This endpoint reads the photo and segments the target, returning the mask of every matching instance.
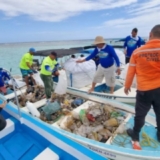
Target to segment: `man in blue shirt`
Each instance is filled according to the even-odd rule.
[[[124,48],[124,52],[126,56],[126,64],[129,63],[130,59],[131,56],[134,50],[141,46],[141,39],[138,35],[137,37],[138,29],[136,28],[135,27],[132,31],[131,35],[132,33],[132,35],[126,37],[125,39]]]
[[[82,60],[78,60],[77,63],[81,63],[89,60],[95,58],[93,57],[99,56],[99,63],[98,68],[95,75],[92,85],[92,87],[89,91],[90,94],[94,90],[96,83],[102,83],[103,78],[105,78],[106,84],[106,85],[110,87],[110,92],[112,95],[114,91],[115,81],[115,70],[114,59],[118,68],[117,70],[118,76],[120,73],[120,62],[118,57],[115,52],[113,47],[109,45],[107,45],[103,37],[99,36],[97,36],[94,43],[96,46],[92,54],[90,54],[87,58]]]
[[[7,90],[5,86],[5,82],[6,80],[10,80],[10,78],[6,71],[3,70],[3,68],[0,68],[0,91],[4,94],[8,93],[7,92]]]

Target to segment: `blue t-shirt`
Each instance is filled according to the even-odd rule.
[[[124,48],[127,48],[127,52],[126,57],[131,57],[132,54],[134,50],[141,46],[141,38],[140,37],[134,38],[130,36],[127,36],[125,39]]]
[[[99,63],[100,63],[102,67],[107,68],[113,65],[114,63],[114,59],[118,67],[120,66],[120,62],[118,56],[117,56],[115,51],[113,47],[109,45],[105,45],[107,46],[103,46],[105,47],[99,50],[100,49],[96,48],[95,49],[92,54],[91,54],[86,58],[86,62],[87,61],[94,58],[95,56],[99,56]]]
[[[0,72],[0,87],[3,87],[4,85],[4,81],[11,78],[8,76],[10,75],[6,74],[8,73],[2,70]]]

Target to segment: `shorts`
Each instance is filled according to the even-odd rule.
[[[7,90],[5,86],[1,87],[0,86],[0,91],[4,94],[8,93],[7,92]]]
[[[114,87],[115,85],[115,67],[113,64],[111,67],[105,68],[100,65],[99,65],[93,80],[94,83],[102,83],[103,78],[105,78],[106,84],[108,87]]]
[[[33,74],[33,71],[29,69],[30,70],[20,69],[23,77],[25,77],[31,74]]]

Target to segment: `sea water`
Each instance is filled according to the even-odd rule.
[[[62,41],[44,42],[38,42],[20,43],[8,43],[0,44],[0,67],[2,67],[9,70],[12,69],[12,74],[20,74],[19,64],[21,59],[24,53],[25,54],[29,49],[29,48],[33,47],[37,50],[55,49],[60,49],[65,48],[65,49],[73,47],[81,47],[91,45],[93,44],[93,40],[77,40],[73,41]],[[113,42],[112,44],[114,45],[114,40],[107,40],[106,39],[107,43]]]

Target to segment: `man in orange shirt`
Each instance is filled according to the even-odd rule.
[[[133,56],[132,54],[131,58],[127,75],[124,92],[128,95],[134,76],[135,75],[136,75],[137,81],[137,89],[136,102],[135,111],[134,128],[132,129],[128,129],[127,131],[128,135],[132,138],[133,146],[134,149],[138,149],[140,150],[141,148],[138,142],[139,142],[139,134],[145,122],[145,118],[152,105],[155,113],[156,114],[157,130],[157,138],[160,143],[160,25],[156,25],[151,31],[149,41],[143,46],[134,51]]]

